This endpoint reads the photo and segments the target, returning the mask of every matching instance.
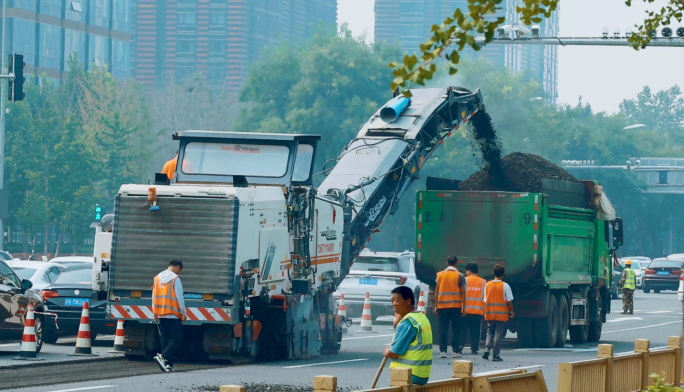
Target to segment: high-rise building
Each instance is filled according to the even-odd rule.
[[[24,54],[25,74],[44,75],[58,82],[64,79],[65,73],[69,72],[69,61],[75,53],[79,62],[90,68],[95,64],[107,67],[115,78],[125,79],[130,77],[130,0],[6,0],[7,5],[6,48],[7,54],[15,53]]]
[[[431,37],[431,28],[433,24],[440,24],[448,17],[452,16],[458,7],[463,13],[467,13],[468,0],[375,0],[375,39],[399,43],[408,54],[419,52],[419,46]],[[474,57],[483,57],[516,71],[526,72],[537,80],[542,85],[552,102],[556,102],[558,83],[558,59],[556,46],[538,45],[489,45],[476,52],[468,47],[463,53],[463,58]],[[522,0],[503,0],[501,7],[493,17],[506,17],[505,24],[519,23],[519,16],[515,11],[515,6],[523,4]],[[559,31],[559,9],[549,18],[539,23],[541,36],[557,36]]]
[[[337,16],[337,0],[133,0],[132,13],[133,28],[132,37],[134,43],[132,51],[133,61],[132,67],[134,76],[139,82],[160,88],[170,81],[181,81],[199,72],[203,74],[211,84],[235,91],[239,89],[247,74],[249,64],[257,59],[265,47],[278,45],[282,42],[300,42],[311,36],[317,23],[335,25]]]

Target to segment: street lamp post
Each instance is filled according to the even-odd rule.
[[[7,89],[7,83],[6,79],[0,80],[1,85],[0,94],[0,193],[4,193],[5,139],[6,109]],[[3,16],[2,23],[2,45],[1,53],[2,75],[8,75],[6,49],[6,33],[7,17],[6,0],[3,0],[2,9]],[[2,218],[0,215],[0,250],[4,250],[4,223]],[[7,200],[3,196],[0,200]]]

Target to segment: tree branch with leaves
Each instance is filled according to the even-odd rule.
[[[436,61],[443,57],[451,76],[457,73],[462,51],[468,47],[478,52],[481,47],[476,41],[476,37],[484,37],[485,44],[492,41],[497,28],[505,22],[505,18],[500,16],[502,0],[468,0],[467,12],[457,8],[451,17],[446,18],[442,24],[432,26],[430,39],[421,45],[419,54],[405,55],[402,62],[393,62],[388,65],[393,69],[394,79],[391,84],[391,89],[408,88],[410,84],[425,85],[425,81],[432,79],[437,71]],[[653,37],[652,32],[662,25],[668,25],[674,19],[681,22],[684,9],[684,0],[668,0],[668,4],[659,11],[647,11],[647,17],[642,25],[636,26],[636,32],[630,36],[629,41],[635,49],[645,48]],[[516,11],[520,16],[520,21],[526,25],[542,22],[543,17],[549,18],[557,9],[560,0],[524,0],[522,6],[516,6]],[[412,96],[408,89],[402,93],[408,97]],[[631,7],[633,0],[626,0],[626,5]],[[652,3],[656,0],[641,0],[647,3]]]

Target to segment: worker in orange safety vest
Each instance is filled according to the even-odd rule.
[[[446,358],[448,342],[448,334],[450,323],[452,330],[452,358],[461,358],[458,348],[460,343],[460,327],[461,315],[465,308],[463,301],[467,290],[465,277],[456,268],[459,259],[455,256],[449,256],[447,259],[447,269],[438,273],[437,274],[435,293],[436,304],[435,311],[439,318],[440,330],[440,358]]]
[[[461,329],[460,333],[461,337],[459,350],[459,354],[462,354],[466,339],[467,333],[470,330],[470,338],[471,354],[477,355],[479,350],[481,327],[485,311],[485,288],[486,280],[478,276],[479,269],[477,263],[471,263],[466,266],[466,286],[467,286],[465,303],[466,307],[461,322]]]
[[[512,306],[513,296],[512,291],[509,285],[502,281],[505,273],[505,268],[497,264],[493,269],[495,280],[486,283],[485,289],[486,293],[485,310],[484,317],[487,324],[487,335],[485,347],[486,351],[483,355],[483,359],[489,359],[490,350],[493,348],[493,356],[492,361],[498,362],[502,361],[499,354],[501,342],[506,331],[506,323],[510,318],[514,317],[513,304]]]
[[[167,372],[173,371],[173,357],[177,354],[181,347],[183,339],[183,322],[187,320],[184,298],[183,287],[179,275],[183,268],[182,260],[174,259],[169,262],[168,268],[157,275],[154,279],[154,284],[152,288],[152,303],[154,318],[160,327],[161,339],[161,352],[154,359],[160,367],[162,371]]]
[[[176,167],[178,158],[178,151],[177,151],[174,158],[171,160],[167,161],[164,165],[162,170],[161,173],[166,174],[169,180],[172,180],[175,176]]]

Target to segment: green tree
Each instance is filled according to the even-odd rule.
[[[391,58],[398,58],[400,52],[398,47],[380,43],[370,45],[359,38],[354,38],[347,27],[343,26],[338,34],[330,30],[321,30],[303,45],[282,46],[266,50],[264,58],[253,66],[239,98],[246,106],[240,113],[235,125],[235,130],[249,132],[280,132],[321,134],[323,139],[318,152],[319,157],[334,158],[353,137],[360,126],[391,96],[384,86],[389,73],[385,65]]]

